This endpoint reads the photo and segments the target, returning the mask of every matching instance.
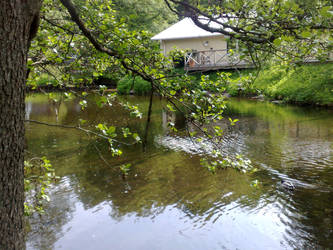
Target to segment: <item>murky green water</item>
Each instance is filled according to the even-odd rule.
[[[213,249],[333,249],[333,112],[328,110],[277,105],[245,100],[232,100],[225,115],[239,118],[240,122],[235,126],[224,125],[225,131],[223,146],[225,153],[231,154],[240,153],[251,160],[259,170],[254,174],[241,174],[233,170],[222,170],[213,175],[199,165],[200,151],[183,135],[176,136],[169,131],[166,125],[170,118],[180,128],[184,125],[181,117],[170,117],[163,109],[165,102],[155,97],[146,151],[141,146],[123,147],[124,155],[119,158],[111,158],[107,145],[103,140],[90,137],[80,131],[26,123],[26,138],[29,155],[48,156],[61,179],[51,190],[51,199],[44,216],[36,216],[30,219],[31,227],[27,240],[27,249],[112,249],[116,250]],[[27,119],[70,125],[76,125],[80,119],[129,127],[143,135],[145,126],[145,116],[141,120],[130,118],[127,111],[117,104],[101,110],[92,105],[81,113],[78,99],[55,104],[42,95],[34,95],[27,98]],[[128,97],[128,102],[139,105],[145,115],[148,107],[148,98]],[[119,168],[122,163],[132,163],[133,167],[127,179],[123,180]],[[294,192],[286,191],[280,184],[281,179],[292,181],[296,187]],[[259,188],[250,187],[251,182],[257,179],[260,183]]]

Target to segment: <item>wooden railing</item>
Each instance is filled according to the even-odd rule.
[[[244,67],[249,67],[254,65],[244,60],[240,60],[239,55],[235,53],[231,54],[226,50],[207,50],[205,51],[192,51],[185,54],[184,66],[186,70],[208,69],[221,68]]]

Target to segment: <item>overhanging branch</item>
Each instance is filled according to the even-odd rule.
[[[88,134],[91,134],[104,139],[111,140],[120,144],[126,145],[129,146],[136,144],[137,143],[130,143],[122,142],[113,138],[109,137],[99,133],[86,129],[83,128],[79,126],[74,126],[58,124],[52,124],[35,120],[25,120],[25,122],[35,123],[36,124],[48,126],[55,127],[70,129],[75,129]]]

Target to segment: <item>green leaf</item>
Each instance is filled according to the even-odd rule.
[[[70,99],[72,97],[72,93],[65,92],[64,94],[65,98]]]
[[[333,7],[329,6],[327,6],[323,7],[320,11],[320,14],[324,17],[329,17],[333,15],[333,13],[329,10]]]
[[[115,133],[116,129],[116,127],[112,126],[110,126],[107,131],[108,134],[111,135]]]
[[[137,133],[133,133],[133,135],[132,135],[134,139],[138,142],[142,139],[140,137]]]
[[[281,38],[278,38],[274,40],[273,43],[275,46],[280,46],[282,41]]]
[[[167,104],[167,108],[171,111],[174,112],[175,110],[173,106],[169,104]]]
[[[84,125],[87,121],[88,120],[80,119],[79,120],[80,125]]]
[[[306,30],[302,31],[301,36],[305,38],[311,37],[312,33],[310,32],[311,31]]]
[[[100,124],[97,125],[96,128],[102,131],[102,130],[106,130],[106,126],[105,125],[100,123]]]
[[[83,109],[87,107],[87,101],[86,100],[82,100],[78,103],[80,104],[82,110],[85,110]]]
[[[230,117],[229,119],[230,123],[232,126],[235,125],[236,122],[240,120],[238,119],[234,119],[233,121]]]

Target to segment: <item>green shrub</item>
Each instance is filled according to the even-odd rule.
[[[57,85],[57,81],[51,76],[47,74],[42,74],[39,76],[35,77],[35,78],[28,81],[27,80],[27,85],[34,88],[39,87],[44,87],[50,85]]]
[[[270,70],[265,70],[258,78],[255,83],[256,87],[261,89],[266,95],[272,98],[284,100],[288,102],[294,102],[308,104],[316,104],[327,105],[333,103],[333,64],[312,64],[295,67],[287,71],[281,67],[280,68],[279,74],[271,73],[271,77],[268,77]]]
[[[136,77],[135,79],[134,86],[134,93],[138,95],[143,95],[149,93],[151,90],[151,84],[148,82],[144,80],[140,77]]]
[[[132,84],[132,78],[128,77],[130,76],[126,76],[124,77],[118,82],[117,86],[117,90],[119,94],[124,94],[122,95],[129,94]]]
[[[143,95],[149,93],[151,90],[151,84],[140,77],[138,76],[134,77],[136,78],[127,75],[120,80],[117,85],[117,90],[119,94],[124,94],[122,95],[129,94],[132,88],[133,88],[135,94],[139,95]]]

